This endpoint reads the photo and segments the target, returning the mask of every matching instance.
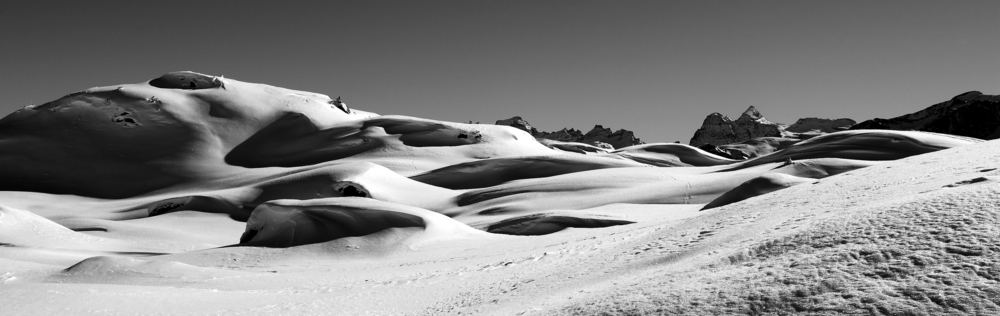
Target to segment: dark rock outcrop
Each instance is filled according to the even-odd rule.
[[[719,113],[713,113],[706,117],[701,127],[695,133],[690,142],[690,145],[698,147],[708,144],[713,145],[720,145],[736,143],[760,137],[781,137],[783,128],[779,124],[768,121],[761,114],[754,106],[750,106],[739,118],[733,120]]]
[[[536,138],[566,142],[582,143],[605,148],[609,146],[614,147],[606,149],[621,148],[644,143],[631,131],[622,129],[614,131],[601,125],[595,125],[593,129],[584,134],[581,130],[570,128],[566,128],[553,132],[540,131],[533,127],[525,120],[519,116],[515,116],[511,118],[496,121],[495,125],[504,125],[511,126],[526,131]]]
[[[644,143],[639,138],[635,137],[634,132],[624,129],[620,129],[613,132],[611,128],[606,128],[601,125],[595,125],[595,127],[584,135],[581,141],[587,143],[591,143],[601,147],[601,143],[609,144],[615,148],[621,148]]]
[[[850,129],[871,129],[912,130],[933,132],[972,137],[983,139],[995,139],[1000,138],[1000,95],[986,95],[977,91],[971,91],[956,96],[950,100],[936,104],[917,112],[889,119],[876,118],[855,125]]]
[[[515,116],[508,119],[502,120],[497,120],[494,125],[502,125],[511,126],[528,132],[534,135],[539,131],[533,127],[525,120],[519,116]]]

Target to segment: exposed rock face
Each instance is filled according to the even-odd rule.
[[[815,132],[830,133],[849,129],[852,126],[856,124],[856,121],[846,118],[834,119],[812,118],[800,118],[793,124],[787,127],[786,131],[798,133],[806,133]]]
[[[697,130],[691,140],[690,145],[698,147],[706,144],[719,145],[737,143],[759,137],[781,137],[783,128],[780,125],[766,120],[754,106],[751,106],[735,121],[719,113],[711,113],[703,122],[702,127]]]
[[[950,100],[936,104],[917,112],[889,119],[882,119],[878,118],[860,123],[852,127],[852,129],[872,129],[913,130],[935,132],[986,139],[995,139],[1000,138],[1000,95],[986,95],[977,91],[971,91],[956,96]]]
[[[615,148],[621,148],[644,143],[639,138],[635,137],[634,132],[624,129],[620,129],[616,131],[612,131],[612,129],[603,127],[602,125],[595,125],[595,127],[584,135],[582,142],[589,143],[602,147],[602,142],[605,146],[609,144]]]
[[[537,138],[539,138],[569,142],[583,142],[581,141],[584,137],[584,133],[579,130],[571,128],[563,128],[563,129],[553,132],[536,131],[531,134]]]
[[[598,146],[602,148],[613,147],[608,149],[627,147],[644,143],[639,138],[635,137],[634,132],[625,129],[621,129],[614,131],[601,125],[595,125],[595,127],[586,133],[576,129],[570,128],[566,128],[553,132],[540,131],[533,127],[525,120],[518,115],[508,119],[496,121],[495,125],[507,125],[527,131],[537,138],[567,142],[575,142]]]
[[[502,125],[511,126],[528,132],[534,135],[538,131],[534,127],[530,126],[530,124],[520,116],[515,116],[509,119],[501,120],[497,120],[495,125]]]

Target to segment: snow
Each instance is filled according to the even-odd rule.
[[[733,162],[678,143],[641,145],[610,152],[569,152],[547,148],[525,132],[505,126],[466,124],[339,109],[328,96],[182,71],[148,82],[91,89],[0,119],[0,293],[4,315],[71,314],[592,314],[601,312],[631,314],[831,313],[994,314],[1000,310],[1000,233],[1000,143],[931,133],[863,130],[826,134],[749,162]]]

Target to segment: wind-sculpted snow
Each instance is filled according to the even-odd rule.
[[[335,124],[358,120],[374,115],[360,110],[348,115],[326,103],[330,99],[323,95],[225,79],[215,78],[226,85],[224,90],[220,87],[196,90],[161,88],[146,83],[126,84],[88,89],[42,105],[26,107],[0,120],[0,164],[18,168],[0,168],[0,190],[19,190],[74,194],[106,198],[120,198],[138,195],[184,183],[203,181],[238,172],[224,165],[221,158],[231,149],[271,121],[290,110],[309,116],[324,128]]]
[[[813,181],[812,179],[785,174],[777,173],[768,173],[747,181],[721,195],[705,205],[702,209],[705,210],[741,201],[752,197],[761,195],[793,186]]]
[[[625,220],[602,218],[593,218],[578,216],[568,216],[553,214],[539,213],[530,215],[511,218],[494,223],[486,227],[486,231],[493,233],[507,234],[512,235],[543,235],[557,232],[570,227],[583,228],[596,228],[630,224],[635,222]]]
[[[453,206],[451,200],[457,193],[441,188],[421,183],[401,176],[379,165],[360,162],[332,164],[312,169],[302,169],[284,174],[267,177],[249,177],[231,184],[244,184],[229,188],[201,192],[195,195],[181,195],[160,200],[123,211],[136,217],[153,216],[180,210],[195,210],[205,212],[225,213],[236,219],[246,220],[252,210],[264,202],[281,199],[302,199],[302,200],[349,196],[369,198],[440,210]]]
[[[39,106],[26,107],[0,120],[0,163],[19,168],[0,168],[0,189],[72,194],[104,198],[125,198],[185,185],[239,176],[244,168],[305,166],[350,158],[356,161],[373,161],[405,174],[414,174],[458,163],[499,156],[548,154],[552,152],[524,132],[505,126],[459,124],[399,116],[381,116],[357,110],[347,113],[332,105],[328,96],[186,72],[166,74],[148,83],[128,84],[88,89]],[[410,157],[410,161],[400,161],[399,157]]]
[[[323,242],[345,237],[369,235],[389,228],[426,227],[422,217],[405,212],[390,210],[353,207],[335,204],[322,207],[299,206],[278,200],[258,206],[247,221],[247,230],[240,239],[241,245],[277,247],[286,247]]]
[[[613,153],[626,158],[639,162],[661,167],[692,166],[712,166],[730,164],[737,162],[737,161],[712,154],[692,146],[674,143],[660,143],[656,144],[646,144],[627,147],[614,151]]]
[[[792,144],[776,138],[743,143],[757,158],[745,161],[730,160],[687,145],[662,143],[611,149],[586,144],[536,140],[530,133],[508,126],[468,124],[366,112],[329,96],[189,72],[175,72],[146,82],[88,89],[39,106],[29,106],[0,120],[0,301],[5,314],[167,313],[172,314],[408,314],[544,314],[593,296],[625,313],[700,312],[707,314],[804,310],[858,313],[861,305],[886,301],[886,312],[943,313],[962,311],[987,314],[996,293],[994,229],[1000,143],[927,132],[868,130],[835,132]],[[647,285],[656,292],[636,301],[669,292],[653,310],[622,307]],[[825,271],[840,283],[811,286],[812,271]],[[955,287],[931,280],[940,274],[921,267],[946,268],[945,279],[963,282]],[[794,269],[771,258],[783,258],[818,269]],[[872,281],[899,294],[871,295]],[[831,227],[845,228],[847,246],[838,242]],[[915,281],[891,267],[915,269]],[[899,306],[924,306],[928,301],[943,307],[911,310]],[[968,300],[948,301],[957,287]],[[828,301],[843,305],[827,310],[814,302]],[[569,306],[567,312],[593,313],[585,308]],[[920,244],[895,238],[912,235]],[[886,249],[861,249],[872,242]],[[903,278],[920,288],[901,286]],[[797,305],[775,303],[774,296]],[[789,280],[804,284],[791,290]],[[809,253],[823,254],[810,262]]]
[[[106,247],[109,242],[113,244],[113,241],[102,238],[76,232],[54,222],[25,210],[0,205],[0,245],[24,247],[56,248],[67,247],[89,249]]]
[[[629,167],[642,166],[642,164],[627,160],[583,155],[552,155],[546,156],[512,157],[487,159],[458,164],[434,170],[411,177],[414,180],[442,187],[454,189],[466,189],[487,187],[500,184],[514,180],[546,177],[595,169]]]
[[[777,172],[798,177],[819,178],[873,165],[871,162],[836,159],[800,160],[794,163],[772,163],[723,171],[705,168],[658,168],[642,167],[599,169],[537,179],[518,180],[495,186],[462,193],[456,200],[458,207],[446,210],[446,214],[457,216],[506,216],[553,210],[578,210],[616,203],[649,204],[705,204],[745,182],[770,172]]]
[[[746,167],[792,159],[792,160],[816,158],[837,158],[880,161],[893,160],[959,146],[981,142],[982,140],[966,137],[924,132],[877,130],[851,130],[822,135],[795,144],[783,150],[752,160],[740,164],[739,167]]]
[[[362,137],[360,124],[352,124],[321,130],[304,114],[290,112],[283,115],[236,147],[227,154],[225,160],[228,164],[252,168],[276,166],[281,167],[291,167],[309,165],[350,157],[382,146],[377,139]]]
[[[378,162],[397,171],[407,173],[417,172],[471,160],[510,155],[552,153],[525,133],[512,128],[500,126],[483,126],[435,121],[403,116],[385,116],[347,123],[326,129],[320,129],[306,116],[300,113],[287,113],[252,136],[228,153],[225,160],[229,164],[251,168],[308,166],[335,160],[371,161]],[[398,162],[398,157],[404,155],[410,158],[409,164]]]
[[[247,228],[240,240],[241,245],[251,246],[286,247],[317,243],[353,236],[363,236],[394,228],[419,228],[425,236],[420,238],[453,238],[457,234],[475,234],[475,230],[443,215],[423,209],[392,203],[355,197],[314,199],[308,201],[294,200],[274,200],[257,207],[253,212],[247,222]]]

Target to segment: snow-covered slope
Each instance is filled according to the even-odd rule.
[[[525,131],[505,126],[457,123],[365,112],[323,95],[180,71],[143,83],[94,88],[16,112],[0,121],[0,301],[4,314],[424,314],[681,313],[971,313],[989,314],[997,310],[998,214],[1000,143],[927,132],[868,130],[838,132],[816,137],[755,160],[734,161],[682,144],[647,144],[605,152],[567,143],[543,145]]]

